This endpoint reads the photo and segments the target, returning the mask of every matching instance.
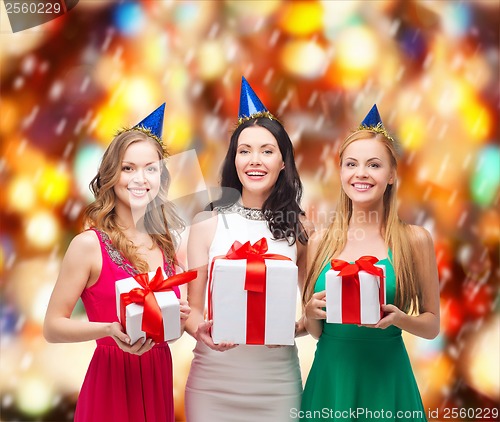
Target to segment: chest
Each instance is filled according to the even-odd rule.
[[[248,241],[253,244],[262,238],[266,238],[268,246],[268,253],[273,253],[283,255],[288,257],[294,262],[296,262],[297,254],[296,244],[290,246],[286,240],[274,240],[268,226],[266,221],[259,221],[249,220],[237,214],[220,214],[218,218],[217,228],[209,252],[209,260],[211,261],[214,256],[225,255],[236,240],[242,244]]]
[[[158,247],[151,249],[144,246],[139,246],[137,249],[137,254],[141,256],[141,257],[148,265],[149,271],[153,271],[157,268],[163,266],[163,255],[161,251]]]
[[[340,254],[336,258],[350,262],[352,262],[365,255],[374,256],[380,260],[387,257],[387,247],[383,239],[379,236],[368,236],[361,231],[356,234],[350,233],[346,245]]]

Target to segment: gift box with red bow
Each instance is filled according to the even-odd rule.
[[[373,265],[379,260],[371,256],[363,256],[353,263],[343,261],[335,259],[331,262],[332,269],[326,272],[326,301],[327,323],[354,324],[375,324],[384,316],[380,306],[386,303],[385,274],[385,265]]]
[[[216,257],[212,262],[209,281],[209,319],[213,319],[212,336],[214,343],[227,342],[238,344],[294,345],[297,289],[297,266],[286,256],[267,253],[267,240],[263,238],[254,244],[235,242],[225,256]]]
[[[179,300],[172,288],[186,283],[196,278],[197,271],[190,271],[167,278],[159,267],[156,272],[146,273],[116,281],[115,285],[117,314],[120,322],[131,340],[131,345],[141,338],[151,338],[157,343],[172,340],[180,337],[181,332],[180,317],[180,305]]]

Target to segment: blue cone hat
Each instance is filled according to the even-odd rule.
[[[359,126],[357,130],[369,130],[375,132],[380,133],[387,137],[389,140],[394,141],[387,131],[384,126],[377,107],[375,103]]]
[[[240,101],[238,117],[238,125],[244,122],[253,118],[262,117],[267,117],[271,119],[277,120],[268,110],[261,101],[255,93],[246,79],[242,76],[241,88],[240,95]]]
[[[163,126],[164,112],[166,103],[164,103],[161,105],[140,122],[132,128],[135,129],[143,129],[150,132],[150,136],[153,135],[152,137],[156,138],[161,143],[162,132]]]
[[[379,125],[379,124],[383,126],[383,124],[379,113],[376,105],[375,103],[369,112],[361,123],[360,126],[367,127],[375,127]]]
[[[163,145],[162,136],[163,123],[164,117],[165,103],[164,103],[146,117],[140,122],[134,126],[130,128],[125,128],[119,131],[116,135],[120,135],[122,133],[134,130],[142,132],[156,141],[160,144],[163,150],[165,158],[168,155],[164,143]]]

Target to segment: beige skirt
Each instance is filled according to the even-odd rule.
[[[185,400],[187,422],[287,422],[293,420],[292,415],[300,406],[302,386],[298,356],[296,346],[287,346],[276,348],[253,345],[240,345],[233,349],[223,352],[213,351],[201,342],[197,342],[186,387]]]

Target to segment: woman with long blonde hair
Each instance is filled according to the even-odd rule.
[[[96,199],[84,211],[84,231],[76,236],[68,247],[47,311],[44,326],[44,335],[49,342],[78,342],[96,340],[97,346],[81,389],[75,414],[75,421],[174,421],[172,363],[169,347],[166,342],[154,343],[152,339],[140,339],[133,344],[116,317],[115,281],[162,268],[167,276],[175,274],[176,263],[174,229],[183,226],[166,199],[169,176],[163,161],[165,152],[161,138],[164,104],[135,127],[121,131],[114,139],[105,152],[97,174],[90,185]],[[72,310],[81,296],[89,321],[71,320]],[[181,322],[182,330],[190,310],[186,301],[181,300]],[[179,299],[179,288],[174,288]]]
[[[401,334],[403,330],[423,338],[432,339],[439,333],[439,290],[436,264],[432,239],[425,229],[401,221],[397,214],[397,160],[400,148],[384,127],[375,105],[357,130],[346,138],[339,149],[341,190],[338,205],[332,223],[325,233],[319,233],[310,240],[308,254],[309,259],[303,298],[306,329],[318,340],[315,358],[306,383],[299,417],[304,421],[332,419],[425,421],[425,413]],[[379,264],[385,266],[386,304],[382,306],[383,316],[377,324],[368,326],[326,323],[326,304],[325,275],[332,259],[353,262],[363,256],[375,256]]]

